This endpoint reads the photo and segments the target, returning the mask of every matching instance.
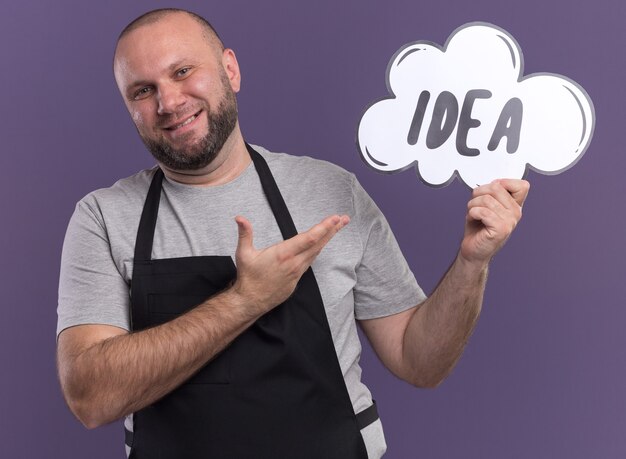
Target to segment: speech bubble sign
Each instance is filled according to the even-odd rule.
[[[419,178],[428,185],[435,187],[448,185],[456,177],[472,188],[500,178],[523,178],[529,168],[542,174],[554,175],[569,169],[582,157],[590,143],[595,125],[595,113],[591,99],[582,87],[567,77],[551,73],[523,74],[523,54],[516,40],[506,31],[492,24],[474,22],[461,26],[452,33],[443,47],[429,41],[419,41],[405,45],[394,54],[387,68],[386,81],[390,96],[376,101],[367,108],[359,123],[357,141],[359,150],[364,161],[375,170],[386,173],[396,173],[414,166]]]

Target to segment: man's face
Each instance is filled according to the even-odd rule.
[[[116,53],[114,67],[116,80],[130,114],[145,145],[159,162],[169,169],[183,171],[200,169],[210,164],[217,155],[237,124],[237,107],[235,93],[239,89],[238,76],[230,78],[225,69],[229,58],[228,51],[223,55],[205,35],[200,24],[185,14],[173,13],[155,23],[144,25],[130,32],[120,40]]]

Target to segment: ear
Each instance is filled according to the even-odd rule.
[[[241,84],[241,76],[239,67],[234,51],[231,49],[224,49],[222,56],[222,64],[226,74],[230,82],[231,87],[234,92],[237,93],[239,92]]]

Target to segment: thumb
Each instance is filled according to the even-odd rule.
[[[251,223],[244,217],[240,216],[236,216],[235,220],[238,226],[238,236],[237,255],[244,251],[248,251],[253,249],[253,232]]]

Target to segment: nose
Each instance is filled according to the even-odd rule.
[[[159,87],[158,92],[158,107],[157,111],[159,115],[175,113],[185,104],[186,98],[179,88],[174,84],[167,84]]]

